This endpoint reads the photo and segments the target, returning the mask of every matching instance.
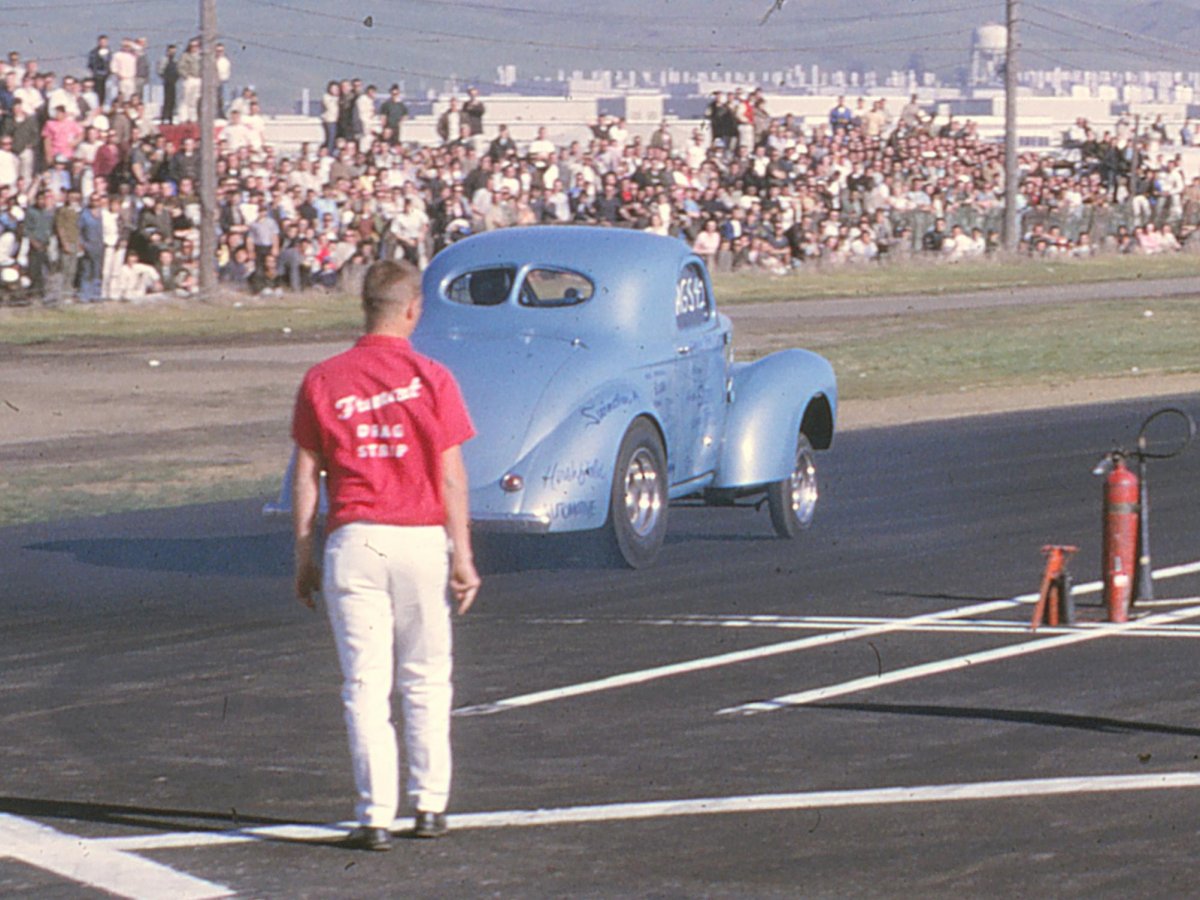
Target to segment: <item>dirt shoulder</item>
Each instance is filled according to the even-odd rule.
[[[0,498],[0,524],[211,499],[271,495],[290,451],[289,423],[294,394],[305,369],[348,345],[351,335],[336,340],[238,339],[227,345],[176,340],[145,345],[0,347],[0,460],[9,486]],[[858,429],[993,413],[1200,392],[1200,375],[1129,375],[1120,378],[968,391],[880,400],[848,400],[840,406],[839,429]],[[755,334],[770,335],[768,312],[757,306],[747,310],[739,352],[754,353]],[[770,314],[790,319],[814,313],[802,303],[770,304]],[[734,308],[735,325],[744,312]]]
[[[158,452],[179,441],[223,447],[226,455],[249,458],[268,450],[263,441],[275,442],[274,459],[287,450],[290,407],[302,373],[314,363],[346,347],[347,340],[312,342],[273,342],[229,347],[207,344],[102,348],[41,346],[6,350],[0,361],[0,458],[10,461],[87,456],[106,446],[114,452]],[[841,405],[840,428],[867,428],[1001,412],[1088,404],[1200,391],[1200,375],[1130,375],[1124,377],[1053,384],[969,390],[943,394],[875,400],[847,400]]]

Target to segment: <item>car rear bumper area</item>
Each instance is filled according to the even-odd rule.
[[[549,533],[550,521],[548,517],[531,514],[514,514],[491,518],[473,516],[471,522],[472,529],[479,532],[492,533],[543,534]]]

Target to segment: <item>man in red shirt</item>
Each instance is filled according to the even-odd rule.
[[[292,501],[296,557],[295,592],[312,609],[316,590],[323,591],[338,650],[343,679],[342,695],[358,798],[356,813],[359,826],[347,838],[348,847],[386,851],[399,802],[398,752],[391,716],[393,677],[399,682],[408,770],[407,795],[416,812],[414,837],[439,837],[446,833],[445,811],[450,787],[451,629],[447,584],[459,614],[469,609],[481,583],[473,562],[469,525],[468,484],[460,446],[475,433],[454,377],[440,364],[415,352],[408,343],[422,310],[420,273],[409,264],[386,261],[374,264],[364,277],[363,300],[367,334],[351,349],[312,368],[305,377],[296,402],[292,429],[297,449]],[[329,501],[323,566],[318,564],[315,535],[321,472],[325,471]]]

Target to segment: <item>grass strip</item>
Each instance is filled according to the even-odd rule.
[[[752,357],[799,345],[829,357],[839,378],[839,392],[844,399],[883,399],[905,395],[942,394],[989,387],[1018,386],[1137,375],[1200,372],[1200,298],[1169,298],[1150,303],[1125,300],[1097,301],[1086,305],[1066,304],[991,308],[863,318],[797,319],[748,324],[739,329],[735,347],[753,346]]]
[[[86,306],[0,308],[0,344],[38,344],[58,342],[125,343],[152,340],[209,340],[290,335],[303,338],[356,332],[362,325],[358,298],[347,294],[313,292],[267,299],[225,294],[210,302],[174,300],[142,305],[112,303]],[[979,260],[944,266],[917,261],[908,264],[848,266],[797,271],[784,277],[744,273],[719,275],[713,280],[719,305],[828,298],[948,293],[1119,281],[1142,281],[1197,276],[1200,265],[1190,254],[1165,257],[1104,256],[1088,260]]]

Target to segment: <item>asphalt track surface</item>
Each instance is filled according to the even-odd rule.
[[[1141,419],[1162,400],[848,432],[821,458],[823,494],[815,529],[793,544],[773,539],[766,511],[673,509],[669,540],[657,568],[637,573],[595,566],[581,542],[482,541],[485,586],[476,609],[457,623],[456,777],[451,838],[430,842],[399,840],[387,855],[337,848],[352,802],[332,643],[326,622],[289,599],[289,536],[245,502],[0,530],[0,685],[0,894],[18,896],[415,896],[460,897],[1185,896],[1197,893],[1196,853],[1200,832],[1200,714],[1196,662],[1200,636],[1200,447],[1151,467],[1156,602],[1126,626],[1027,631],[1044,542],[1074,543],[1081,620],[1102,617],[1091,582],[1099,575],[1100,484],[1089,469],[1114,442],[1130,446]],[[1172,401],[1200,414],[1200,394]]]

